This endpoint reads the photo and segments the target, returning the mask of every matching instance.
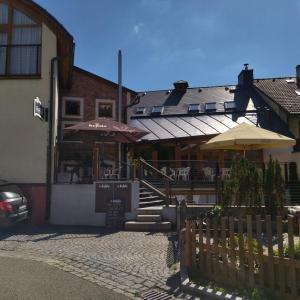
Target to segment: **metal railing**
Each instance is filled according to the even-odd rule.
[[[160,170],[153,165],[146,161],[142,158],[139,158],[139,172],[138,176],[142,184],[155,193],[165,199],[167,205],[172,204],[172,184],[175,180],[173,178]]]

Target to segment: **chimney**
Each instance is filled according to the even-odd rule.
[[[179,80],[179,81],[173,83],[174,86],[176,91],[183,93],[185,93],[187,89],[189,86],[187,81],[183,80]]]
[[[300,65],[297,65],[296,68],[296,82],[299,88],[300,86]]]
[[[242,70],[238,76],[238,84],[246,87],[251,86],[253,82],[253,69],[248,69],[249,64],[247,63],[243,65],[245,66],[244,70]]]

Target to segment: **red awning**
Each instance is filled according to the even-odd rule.
[[[109,118],[98,118],[91,121],[81,123],[65,128],[65,130],[70,131],[70,135],[73,131],[73,134],[80,133],[90,133],[87,135],[92,135],[95,139],[95,141],[112,141],[125,143],[134,142],[149,133],[139,128],[132,127],[120,122],[115,121]]]

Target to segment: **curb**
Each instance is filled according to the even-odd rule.
[[[204,296],[215,299],[228,300],[244,300],[246,299],[238,296],[237,296],[224,292],[214,291],[213,289],[205,287],[205,286],[198,285],[191,282],[190,282],[187,271],[185,268],[181,268],[180,273],[181,285],[182,291],[186,292],[186,293]]]

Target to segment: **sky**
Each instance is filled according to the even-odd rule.
[[[57,18],[73,36],[76,44],[75,57],[75,65],[113,81],[117,82],[117,53],[121,48],[123,56],[123,85],[136,91],[164,89],[172,88],[173,82],[182,79],[188,81],[190,87],[236,84],[238,75],[246,62],[254,69],[255,78],[294,76],[296,64],[300,64],[300,0],[151,0],[34,0]]]

